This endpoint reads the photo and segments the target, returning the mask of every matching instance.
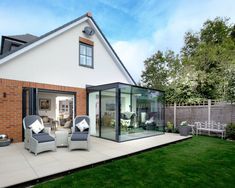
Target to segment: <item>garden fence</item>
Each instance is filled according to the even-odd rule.
[[[223,101],[213,100],[208,99],[208,100],[197,103],[192,104],[182,103],[166,104],[165,113],[165,119],[167,123],[169,121],[174,124],[174,128],[178,125],[183,121],[187,121],[189,123],[193,123],[199,121],[203,122],[207,121],[210,122],[212,121],[219,122],[227,124],[232,122],[235,123],[235,104],[228,103]]]

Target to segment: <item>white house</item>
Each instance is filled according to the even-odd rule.
[[[117,141],[121,141],[159,134],[163,134],[164,124],[164,109],[162,100],[164,93],[160,91],[152,90],[136,86],[135,82],[116,54],[92,17],[91,13],[88,13],[62,26],[39,37],[28,34],[24,35],[8,36],[3,36],[2,40],[0,62],[0,126],[0,133],[6,134],[15,141],[22,141],[23,137],[22,118],[31,114],[37,114],[41,116],[46,126],[50,126],[53,130],[70,128],[73,118],[77,115],[89,114],[91,121],[91,134],[95,136],[101,137]]]

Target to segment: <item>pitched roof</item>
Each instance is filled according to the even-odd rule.
[[[53,33],[54,33],[59,30],[62,29],[71,24],[78,21],[87,16],[87,14],[84,15],[65,24],[43,35],[42,35],[34,40],[23,45],[22,45],[14,50],[8,52],[3,54],[4,55],[0,55],[0,60],[24,48],[27,46],[28,46],[48,36]]]
[[[38,37],[31,34],[26,34],[22,35],[18,35],[6,36],[6,38],[8,38],[24,42],[28,42],[27,43],[32,41],[38,38]]]
[[[84,18],[86,18],[90,19],[99,32],[110,49],[113,54],[117,59],[120,64],[127,74],[134,84],[136,85],[136,83],[135,81],[130,74],[118,56],[106,38],[99,27],[98,26],[95,21],[92,17],[91,13],[89,13],[89,12],[85,14],[55,29],[39,37],[38,37],[31,41],[22,45],[19,47],[13,50],[8,52],[1,55],[0,56],[0,63],[1,65],[6,57],[6,62],[7,60],[7,56],[10,60],[9,56],[12,55],[19,55],[15,52],[21,53],[19,52],[24,50],[27,51],[26,47],[30,48],[28,47],[32,46],[32,47],[36,46],[36,43],[42,41],[51,35],[55,34],[57,32],[61,31],[71,25],[76,23]],[[17,36],[12,36],[14,37],[18,36],[16,35]],[[26,36],[25,38],[27,38]]]
[[[13,45],[16,49],[17,48],[22,45],[26,43],[30,42],[38,38],[39,37],[29,34],[26,34],[22,35],[18,35],[6,36],[2,36],[1,46],[0,55],[3,54],[4,54],[12,50],[11,46],[12,47]]]

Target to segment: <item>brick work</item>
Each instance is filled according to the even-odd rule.
[[[43,89],[56,90],[63,91],[76,92],[76,115],[86,115],[86,89],[82,88],[69,87],[63,86],[46,84],[30,82],[18,81],[14,80],[0,79],[0,133],[5,134],[14,139],[14,142],[18,142],[22,141],[22,95],[23,87],[30,87]]]

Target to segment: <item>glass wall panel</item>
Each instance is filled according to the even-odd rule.
[[[116,89],[114,88],[115,89],[110,89],[101,91],[101,99],[100,103],[101,107],[101,137],[113,140],[116,140],[116,129],[115,131],[116,125],[116,103]]]
[[[159,91],[125,84],[115,83],[111,84],[96,86],[92,86],[89,91],[90,91],[89,98],[89,116],[94,116],[90,118],[96,119],[96,128],[93,135],[117,141],[124,141],[162,134],[164,133],[164,92]],[[101,117],[100,122],[100,128],[98,125],[99,121],[98,117]],[[98,95],[100,91],[100,102]]]
[[[163,93],[158,91],[154,90],[126,85],[120,85],[121,96],[120,101],[121,105],[120,122],[121,129],[120,136],[120,141],[128,140],[160,134],[162,134],[164,130],[164,108]]]
[[[100,106],[99,99],[99,92],[94,92],[89,94],[89,109],[90,125],[90,134],[94,136],[99,136],[99,104]]]
[[[120,96],[121,111],[120,114],[120,133],[121,135],[125,135],[129,134],[130,130],[131,132],[135,126],[135,112],[132,111],[131,102],[131,96],[130,92],[127,92],[125,88],[123,88],[119,91],[121,91]]]

